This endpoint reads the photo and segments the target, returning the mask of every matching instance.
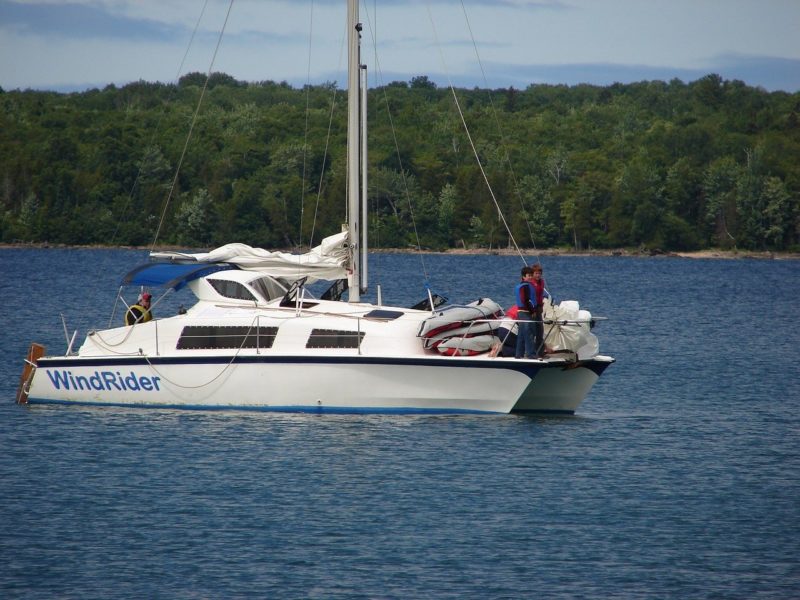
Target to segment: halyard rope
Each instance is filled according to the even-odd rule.
[[[184,145],[173,179],[161,216],[153,241],[150,252],[154,251],[161,229],[165,219],[168,206],[176,188],[179,175],[198,116],[208,85],[216,58],[220,47],[222,38],[233,6],[234,0],[230,0],[229,6],[227,11],[223,25],[220,31],[213,55],[210,63],[206,77],[190,126]]]

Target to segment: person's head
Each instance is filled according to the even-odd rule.
[[[543,271],[541,264],[537,263],[536,263],[530,268],[531,270],[532,275],[535,279],[539,279],[542,277]]]
[[[150,306],[151,300],[151,294],[146,292],[142,294],[141,293],[141,298],[140,302],[141,306],[147,308]]]
[[[524,280],[530,278],[532,274],[532,268],[528,266],[523,266],[521,270],[521,278]]]

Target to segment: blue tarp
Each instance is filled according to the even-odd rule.
[[[235,269],[234,265],[226,264],[201,264],[147,263],[136,268],[130,272],[123,278],[121,285],[136,285],[173,288],[176,292],[181,289],[189,282],[217,271]]]

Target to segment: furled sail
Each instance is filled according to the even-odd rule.
[[[283,278],[291,281],[303,277],[309,277],[309,283],[318,280],[334,280],[346,277],[350,254],[348,243],[348,232],[344,232],[324,238],[320,244],[304,254],[295,254],[284,252],[270,251],[240,243],[227,244],[205,253],[155,252],[150,253],[151,259],[156,260],[186,263],[225,263],[235,265],[241,269],[262,272],[270,276]]]

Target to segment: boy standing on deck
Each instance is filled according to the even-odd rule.
[[[521,280],[515,289],[515,299],[518,310],[516,318],[518,330],[517,335],[515,358],[523,358],[523,352],[525,358],[535,358],[535,349],[532,326],[533,315],[536,308],[535,291],[530,282],[533,277],[533,273],[530,267],[526,266],[521,269]]]

